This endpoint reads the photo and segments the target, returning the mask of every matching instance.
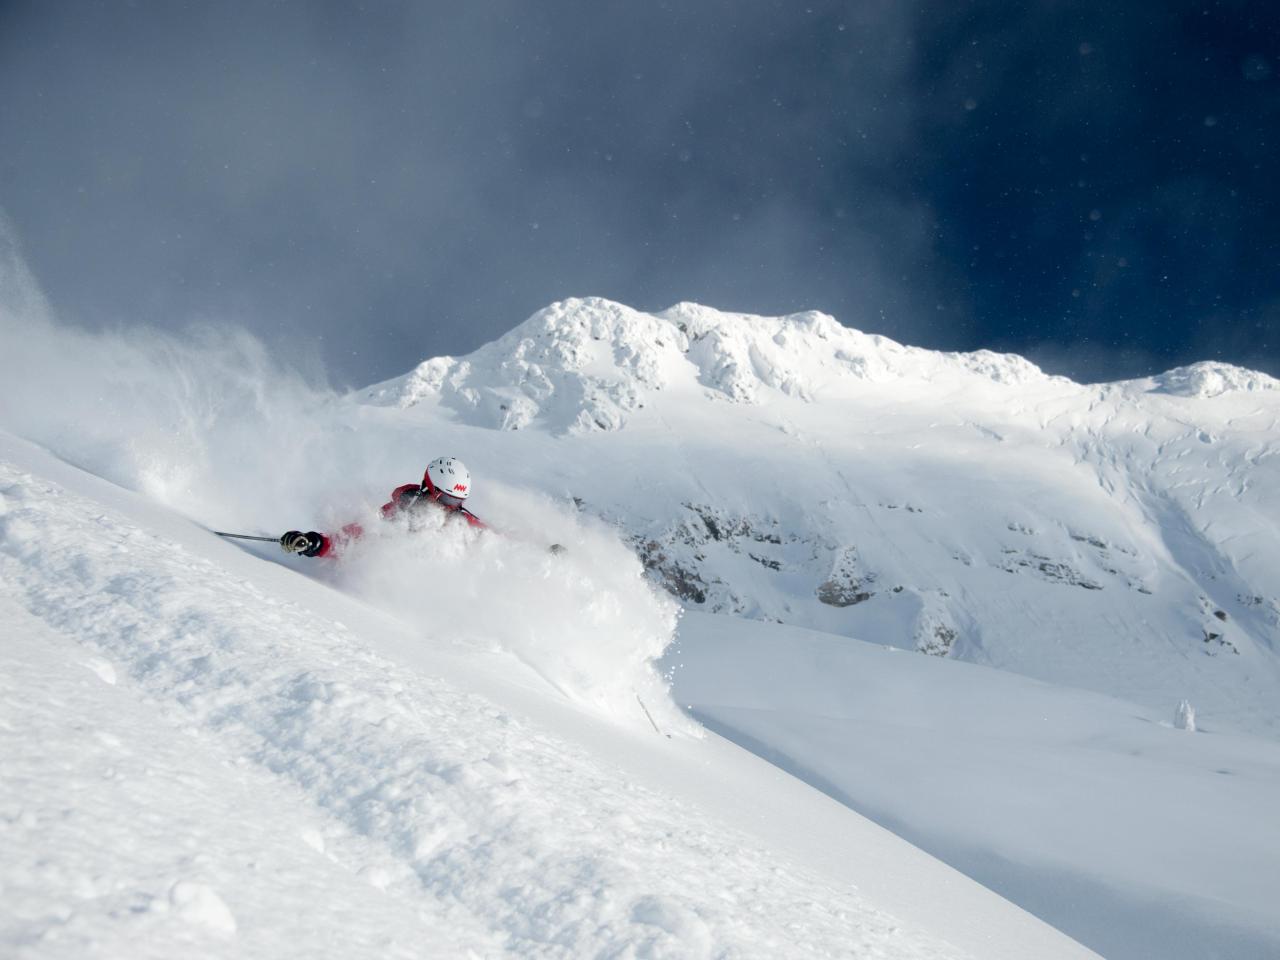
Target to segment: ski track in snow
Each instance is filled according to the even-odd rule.
[[[27,611],[7,618],[6,632],[27,638],[4,646],[4,773],[0,804],[0,859],[6,908],[0,939],[21,956],[112,956],[170,956],[188,948],[209,956],[473,955],[689,957],[958,957],[961,952],[908,928],[798,863],[779,862],[744,836],[668,796],[634,783],[608,762],[539,729],[478,695],[388,661],[347,628],[233,577],[209,561],[45,480],[4,463],[0,468],[0,598]],[[311,902],[350,907],[317,923],[307,908]],[[39,631],[20,629],[24,616],[42,621]]]

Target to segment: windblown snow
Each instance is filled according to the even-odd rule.
[[[0,941],[27,955],[367,955],[1048,957],[1086,955],[1084,949],[862,818],[868,816],[1108,957],[1270,956],[1279,948],[1280,840],[1266,823],[1280,790],[1279,391],[1266,375],[1208,362],[1138,381],[1080,386],[1007,354],[938,354],[862,333],[815,312],[768,319],[683,304],[653,315],[597,299],[558,302],[468,357],[427,359],[404,377],[342,396],[278,370],[250,339],[219,335],[93,337],[64,330],[8,298],[0,426],[39,445],[6,439],[0,452],[0,616],[6,643]],[[387,493],[441,453],[464,458],[476,479],[470,505],[497,533],[451,526],[415,532],[370,520]],[[373,529],[339,564],[231,547],[202,530],[331,529],[357,519]],[[777,766],[742,754],[698,721]],[[1198,733],[1174,726],[1191,709]]]

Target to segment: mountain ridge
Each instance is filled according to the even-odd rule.
[[[363,401],[406,408],[435,397],[471,425],[513,430],[541,423],[557,434],[619,429],[650,393],[695,382],[711,397],[750,404],[760,402],[763,389],[809,402],[850,393],[860,385],[904,381],[950,389],[965,381],[1017,388],[1040,383],[1080,389],[1114,388],[1204,399],[1232,392],[1276,390],[1280,383],[1266,374],[1210,360],[1175,369],[1148,378],[1087,386],[1049,373],[1017,354],[988,351],[944,352],[902,345],[884,336],[865,334],[815,310],[774,317],[720,311],[693,303],[680,303],[657,313],[645,313],[599,297],[561,300],[539,311],[500,338],[463,357],[440,356],[423,361],[408,374],[357,391]]]
[[[515,432],[565,465],[554,479],[529,472],[522,480],[614,525],[642,559],[652,579],[693,608],[785,623],[999,667],[1171,709],[1183,698],[1199,700],[1202,714],[1269,736],[1280,735],[1271,697],[1280,698],[1280,602],[1271,574],[1280,564],[1274,516],[1280,515],[1280,382],[1260,373],[1210,361],[1135,380],[1088,386],[1050,375],[1014,354],[940,354],[851,330],[816,312],[771,318],[721,312],[689,303],[652,315],[601,299],[559,301],[468,357],[429,359],[409,374],[350,396],[356,404],[424,423],[451,422],[507,437]]]

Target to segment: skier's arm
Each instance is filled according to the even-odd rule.
[[[350,541],[360,538],[364,532],[360,523],[349,523],[334,534],[326,534],[315,531],[305,532],[290,530],[280,538],[281,547],[287,552],[309,557],[336,557]],[[393,519],[401,509],[410,507],[420,499],[421,491],[417,484],[409,484],[396,488],[392,493],[391,498],[381,509],[382,519]],[[487,525],[465,509],[460,509],[461,513],[470,525],[487,530]]]
[[[326,534],[315,531],[303,532],[295,530],[288,531],[280,539],[281,548],[287,552],[309,557],[336,557],[349,542],[363,536],[363,528],[357,521],[344,526],[335,534]],[[401,507],[411,502],[417,489],[415,485],[407,485],[394,490],[390,501],[381,508],[383,519],[391,519]]]
[[[310,557],[333,557],[352,540],[360,538],[363,534],[362,525],[353,522],[344,526],[335,534],[323,534],[316,531],[303,532],[294,530],[286,532],[280,539],[281,546],[284,551]]]

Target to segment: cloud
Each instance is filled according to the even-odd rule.
[[[92,328],[143,323],[176,330],[192,320],[242,324],[288,358],[307,351],[322,357],[337,381],[352,386],[388,377],[427,355],[467,353],[554,299],[595,293],[647,308],[687,299],[756,313],[818,308],[849,324],[926,346],[960,350],[1006,342],[1020,349],[1076,336],[1119,347],[1191,350],[1197,322],[1222,307],[1247,311],[1274,298],[1274,217],[1267,212],[1271,77],[1223,38],[1224,14],[1188,19],[1123,5],[864,3],[529,3],[324,5],[142,2],[123,7],[11,4],[0,8],[0,200],[21,232],[32,264],[62,318]],[[1226,302],[1186,311],[1211,285],[1229,289]],[[1216,57],[1178,60],[1167,52],[1204,48]]]
[[[380,4],[362,11],[313,4],[223,5],[143,3],[123,8],[9,7],[0,17],[0,145],[8,186],[0,197],[23,233],[32,262],[62,316],[91,327],[142,322],[173,328],[196,318],[245,323],[277,350],[312,341],[345,383],[392,375],[425,354],[467,352],[555,298],[591,292],[649,306],[697,298],[762,311],[816,307],[883,325],[907,324],[928,252],[925,207],[885,178],[911,129],[909,11],[889,2],[804,8],[765,4],[531,6],[510,1],[481,5]]]

